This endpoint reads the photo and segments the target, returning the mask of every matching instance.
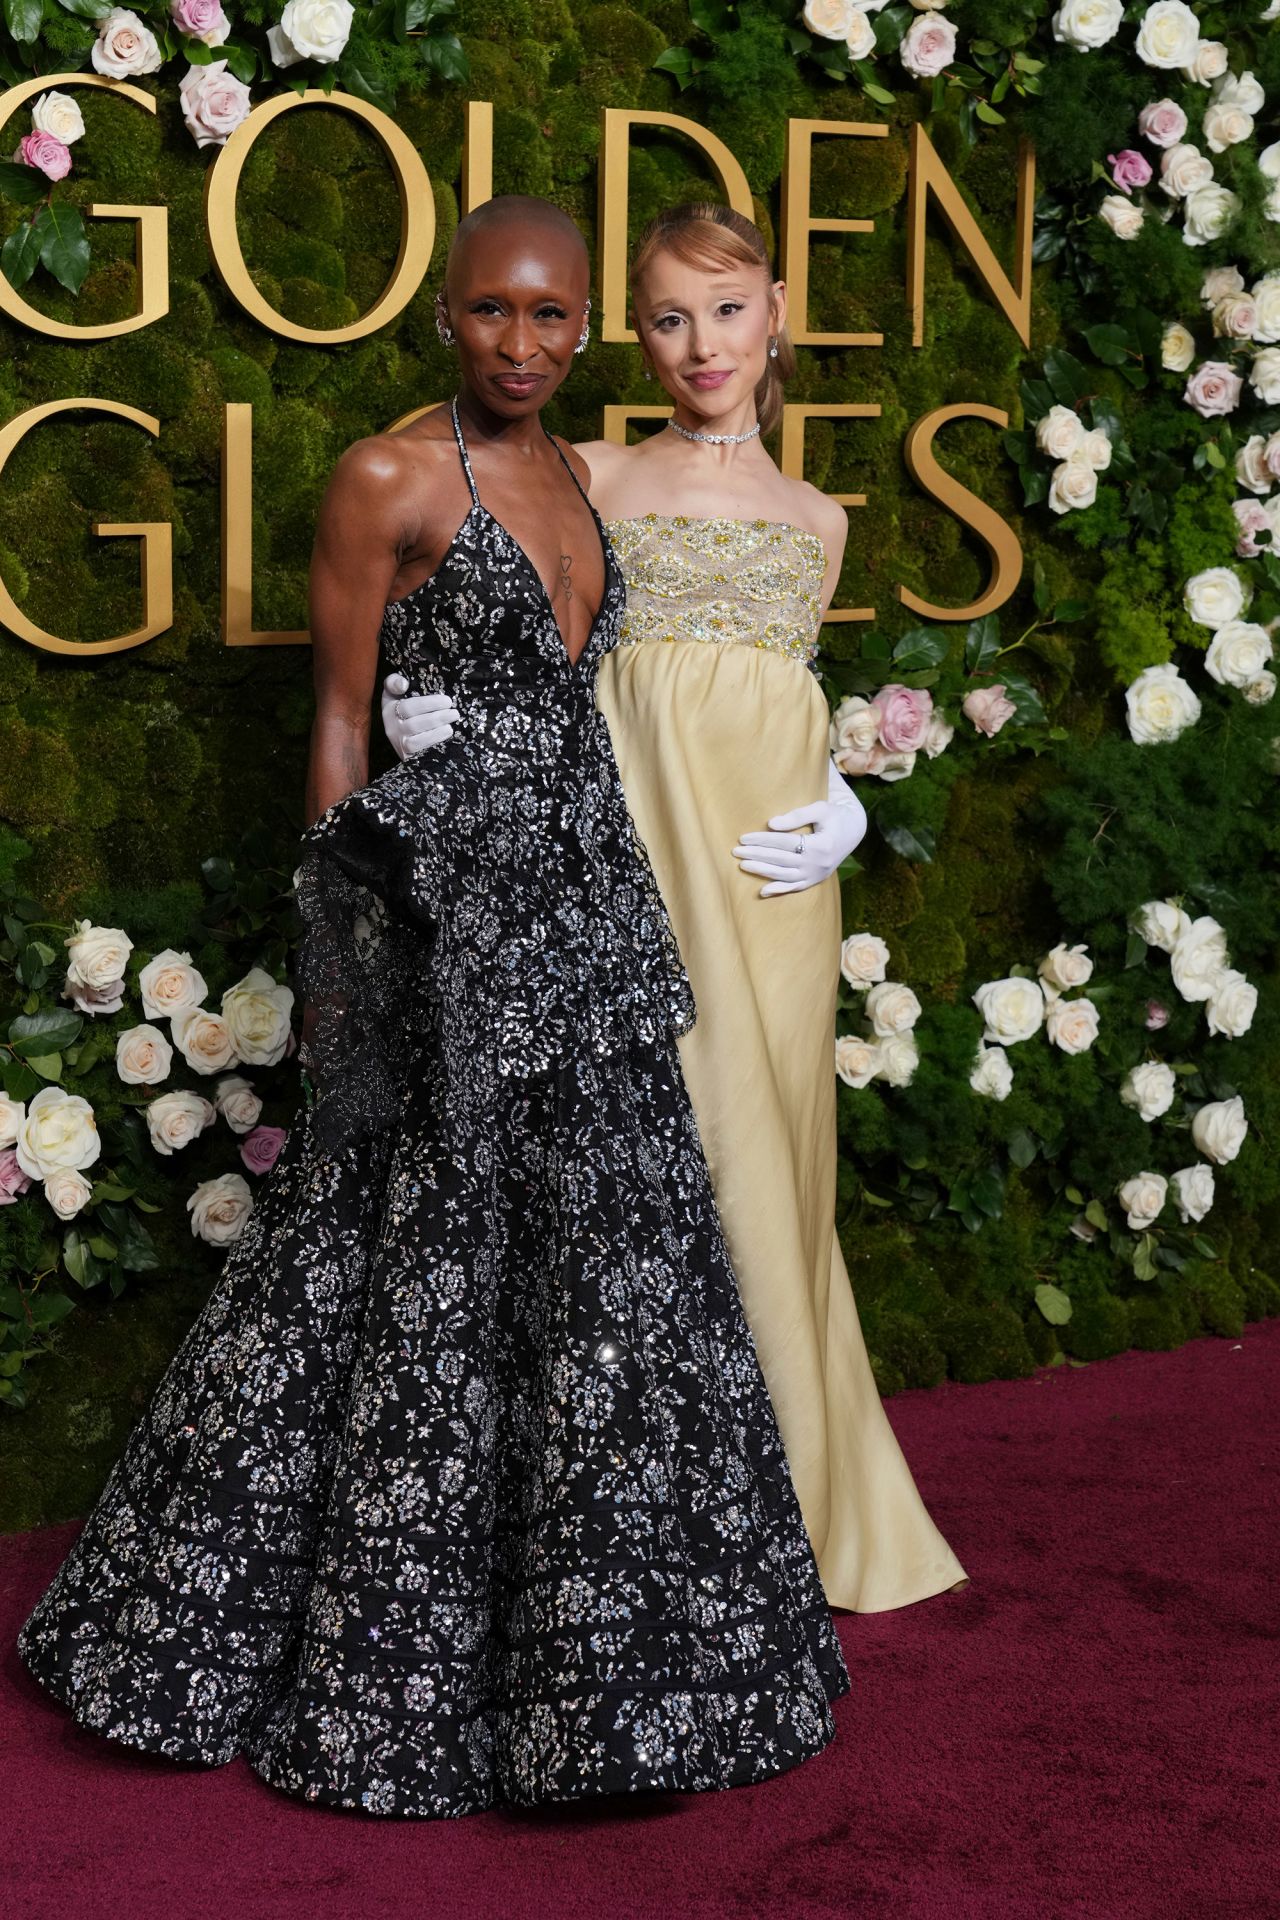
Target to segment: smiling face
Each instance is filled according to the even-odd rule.
[[[455,335],[463,383],[491,411],[511,420],[537,411],[565,379],[583,330],[588,300],[589,266],[585,244],[571,222],[548,206],[545,218],[536,210],[493,215],[458,235],[451,253],[440,311]]]
[[[739,411],[751,400],[766,369],[770,341],[786,322],[785,284],[771,281],[765,268],[747,264],[689,263],[664,247],[648,263],[634,299],[636,325],[645,352],[666,392],[700,416],[714,419]]]

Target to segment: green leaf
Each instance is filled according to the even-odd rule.
[[[17,1016],[10,1024],[8,1031],[9,1043],[18,1055],[29,1060],[35,1054],[48,1054],[68,1048],[77,1040],[84,1026],[84,1019],[79,1013],[68,1010],[50,1010],[34,1014]]]
[[[1124,966],[1126,970],[1144,962],[1147,951],[1147,944],[1140,934],[1130,930],[1126,943]]]
[[[1152,1235],[1144,1233],[1138,1240],[1134,1248],[1133,1269],[1136,1278],[1143,1281],[1152,1281],[1156,1276],[1156,1264],[1153,1256],[1155,1243]]]
[[[1053,606],[1050,618],[1057,623],[1071,623],[1084,617],[1090,610],[1088,601],[1083,600],[1064,600]]]
[[[192,66],[202,66],[213,63],[215,50],[200,40],[185,38],[182,41],[182,54]],[[218,58],[222,58],[222,50],[217,49]]]
[[[114,0],[58,0],[58,4],[70,14],[92,21],[100,20],[113,10]]]
[[[77,209],[64,203],[54,202],[42,207],[35,222],[41,238],[41,261],[66,290],[76,296],[89,270],[90,251],[82,217]]]
[[[37,39],[43,17],[43,0],[3,0],[3,11],[5,23],[14,40],[21,44],[31,44]]]
[[[931,863],[936,845],[936,837],[933,830],[923,826],[913,829],[903,825],[886,825],[878,821],[883,839],[904,859],[913,863]]]
[[[1083,328],[1083,335],[1095,357],[1104,364],[1110,366],[1122,366],[1129,360],[1132,350],[1132,342],[1128,330],[1110,321]]]
[[[32,1055],[28,1056],[28,1063],[33,1071],[49,1082],[58,1081],[61,1077],[63,1062],[61,1052],[54,1051],[46,1054]]]
[[[1021,673],[1001,669],[1006,696],[1016,705],[1018,724],[1032,724],[1044,722],[1045,715],[1040,696],[1029,680]]]
[[[52,183],[40,170],[23,163],[6,160],[0,162],[0,195],[21,206],[35,206],[45,199],[52,189]]]
[[[344,88],[359,98],[387,113],[393,112],[395,103],[394,93],[384,80],[379,69],[374,65],[365,48],[352,48],[349,44],[337,69],[337,76]],[[429,40],[423,44],[424,58],[428,57],[433,43]]]
[[[977,118],[985,124],[996,125],[1005,125],[1005,116],[985,100],[979,99],[975,105],[975,111]]]
[[[258,53],[252,46],[244,42],[228,38],[218,50],[220,56],[226,59],[229,71],[243,83],[249,84],[254,80],[258,67]]]
[[[1107,1215],[1103,1203],[1096,1198],[1092,1198],[1088,1203],[1085,1209],[1085,1218],[1088,1223],[1100,1231],[1105,1231],[1107,1224]]]
[[[970,623],[966,629],[965,652],[966,665],[971,672],[981,671],[992,665],[999,651],[1000,633],[998,616],[992,612]]]
[[[1076,358],[1064,350],[1054,347],[1045,355],[1044,368],[1047,383],[1055,399],[1064,406],[1074,408],[1077,402],[1088,390],[1090,382],[1086,369]]]
[[[74,1310],[76,1302],[62,1291],[47,1290],[43,1287],[28,1301],[33,1325],[40,1328],[50,1327],[63,1319]]]
[[[0,1071],[6,1093],[11,1100],[26,1103],[40,1090],[40,1079],[28,1066],[17,1060],[10,1058],[3,1061]]]
[[[973,1176],[970,1183],[970,1196],[972,1204],[989,1218],[1000,1219],[1003,1211],[1004,1185],[1000,1170],[992,1165]]]
[[[469,63],[461,41],[456,34],[434,34],[420,42],[424,62],[435,70],[443,80],[458,84],[466,84],[470,77]]]
[[[695,75],[696,70],[693,53],[687,48],[674,46],[666,49],[653,63],[653,69],[670,73],[676,80],[681,91],[688,87]]]
[[[1007,1144],[1011,1162],[1016,1168],[1025,1169],[1035,1159],[1038,1149],[1035,1138],[1024,1126],[1015,1130],[1008,1140]]]
[[[1068,1324],[1072,1316],[1072,1303],[1066,1293],[1052,1283],[1039,1283],[1035,1289],[1035,1301],[1042,1315],[1049,1324],[1057,1326]]]
[[[1205,1236],[1198,1234],[1193,1237],[1192,1245],[1195,1251],[1205,1259],[1216,1260],[1218,1256],[1215,1246]]]
[[[945,658],[950,646],[950,635],[923,626],[910,630],[899,638],[893,648],[892,658],[895,668],[902,673],[912,673],[940,664]]]

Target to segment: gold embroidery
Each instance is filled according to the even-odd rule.
[[[787,523],[651,514],[606,523],[627,585],[627,603],[620,634],[621,643],[696,641],[764,647],[811,665],[816,655],[826,554],[819,536]]]

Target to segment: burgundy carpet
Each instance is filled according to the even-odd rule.
[[[24,1673],[12,1637],[74,1536],[74,1525],[0,1540],[3,1806],[0,1911],[16,1920],[401,1920],[735,1920],[899,1916],[913,1920],[1048,1920],[1085,1914],[1107,1920],[1257,1920],[1280,1914],[1277,1457],[1280,1452],[1280,1321],[1249,1327],[1240,1342],[1202,1340],[1170,1355],[1134,1355],[1019,1382],[900,1395],[888,1408],[926,1498],[974,1579],[971,1588],[899,1613],[841,1619],[854,1692],[838,1708],[839,1738],[821,1758],[768,1785],[714,1795],[432,1824],[311,1809],[268,1788],[240,1761],[211,1773],[132,1754],[83,1731]]]

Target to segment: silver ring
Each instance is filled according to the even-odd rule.
[[[797,855],[802,855],[804,850],[804,841],[801,839],[796,841],[794,851]]]

